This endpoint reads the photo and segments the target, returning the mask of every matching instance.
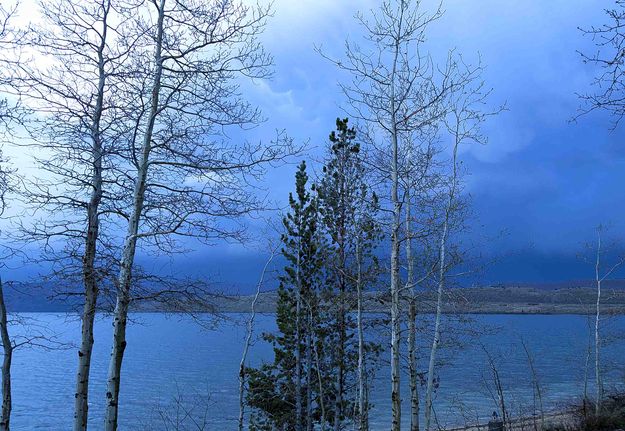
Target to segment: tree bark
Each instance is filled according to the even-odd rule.
[[[251,306],[250,317],[247,323],[247,329],[244,347],[239,368],[239,409],[238,430],[243,431],[244,427],[245,402],[244,400],[246,376],[245,369],[247,357],[252,340],[254,324],[256,315],[256,305],[258,301],[267,270],[269,266],[275,257],[276,249],[274,248],[271,253],[263,268]]]
[[[340,431],[341,425],[343,402],[343,387],[345,367],[346,320],[345,298],[346,290],[346,276],[345,241],[345,227],[344,225],[339,228],[340,232],[339,237],[339,289],[338,320],[339,339],[337,349],[337,364],[336,387],[334,426],[334,431]],[[345,204],[341,203],[341,208],[342,213],[341,217],[343,224],[345,221]],[[345,194],[344,186],[342,186],[341,200]]]
[[[136,249],[138,229],[144,202],[144,199],[154,126],[159,110],[159,100],[163,68],[162,55],[163,33],[164,29],[163,25],[165,10],[165,0],[160,0],[158,11],[157,31],[155,53],[155,70],[150,103],[150,112],[142,145],[142,150],[136,178],[133,196],[133,207],[128,223],[128,228],[123,248],[120,272],[118,282],[118,291],[113,324],[114,328],[113,343],[108,372],[107,385],[105,419],[104,431],[116,431],[118,423],[119,394],[122,362],[126,344],[126,329],[132,277],[132,270]]]
[[[419,431],[419,411],[420,405],[418,384],[419,386],[419,379],[417,366],[416,349],[416,316],[417,307],[415,298],[410,298],[408,318],[409,320],[409,334],[408,339],[410,387],[411,399],[410,397],[411,415],[410,427],[411,431]]]
[[[450,218],[455,198],[457,179],[457,157],[458,147],[460,143],[458,130],[456,127],[456,139],[453,150],[451,183],[446,204],[442,229],[439,246],[439,266],[436,309],[434,328],[434,335],[430,355],[428,370],[425,403],[425,430],[429,431],[431,427],[435,364],[437,351],[440,341],[440,330],[442,310],[443,291],[445,286],[446,270],[446,249]]]
[[[102,21],[103,27],[100,44],[98,48],[98,71],[99,77],[97,94],[91,130],[92,144],[93,170],[91,184],[93,188],[87,208],[88,224],[82,265],[84,289],[84,303],[82,315],[81,340],[80,349],[78,353],[78,367],[76,383],[73,431],[86,431],[88,424],[88,398],[91,358],[94,341],[93,330],[98,294],[98,282],[96,276],[95,264],[99,231],[99,206],[103,196],[102,161],[103,154],[100,125],[103,109],[103,103],[106,77],[105,70],[104,52],[106,45],[108,26],[107,20],[110,7],[110,0],[104,8]]]
[[[10,421],[12,406],[11,377],[11,367],[13,350],[13,346],[9,334],[7,325],[8,320],[2,285],[2,281],[0,279],[0,334],[3,346],[2,382],[2,407],[0,419],[0,431],[9,431],[10,427]]]
[[[406,250],[407,276],[406,289],[409,293],[408,328],[408,350],[409,372],[410,398],[410,427],[411,431],[419,431],[419,392],[418,387],[419,383],[418,368],[416,350],[416,327],[417,307],[414,281],[414,265],[412,253],[411,211],[410,190],[406,190],[406,219],[405,223],[406,239]]]
[[[400,364],[400,343],[401,335],[399,269],[399,251],[400,246],[399,239],[401,205],[399,199],[398,145],[397,110],[395,99],[395,79],[399,50],[399,40],[396,40],[391,80],[391,119],[392,123],[391,134],[392,159],[391,166],[391,200],[392,208],[391,245],[391,261],[390,265],[391,275],[390,291],[391,295],[391,375],[392,431],[401,431],[401,425]]]

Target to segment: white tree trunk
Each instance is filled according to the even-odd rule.
[[[123,357],[126,346],[126,329],[132,277],[132,269],[134,262],[139,224],[143,207],[154,126],[159,110],[159,100],[163,67],[162,59],[163,25],[165,10],[165,0],[160,0],[155,51],[155,70],[150,103],[150,112],[142,145],[141,157],[135,182],[133,197],[133,208],[128,222],[128,226],[122,254],[118,284],[118,291],[113,324],[114,329],[113,344],[108,370],[105,418],[105,431],[116,431],[118,422],[119,392]]]
[[[399,40],[395,46],[395,53],[391,78],[391,106],[392,120],[391,143],[392,151],[391,174],[391,193],[392,215],[391,238],[391,260],[390,264],[391,276],[390,290],[391,298],[391,375],[392,431],[400,431],[401,427],[400,360],[401,323],[400,314],[399,257],[400,249],[399,232],[400,228],[401,206],[399,199],[399,178],[398,165],[399,149],[395,99],[395,78],[399,48]]]
[[[426,431],[431,430],[432,407],[434,384],[434,376],[437,350],[440,342],[440,329],[442,310],[442,301],[445,276],[444,271],[446,247],[446,240],[448,224],[445,220],[439,248],[439,278],[437,290],[437,295],[436,310],[434,326],[434,336],[430,353],[425,399],[425,427]]]
[[[2,381],[2,403],[0,421],[0,431],[9,431],[10,427],[10,421],[12,405],[11,380],[11,365],[12,361],[13,347],[8,330],[8,320],[6,307],[3,293],[2,282],[0,279],[0,332],[3,348]]]
[[[418,386],[419,382],[418,369],[416,350],[416,312],[417,308],[414,281],[414,265],[412,253],[411,211],[410,190],[406,190],[406,222],[405,220],[407,276],[406,289],[409,293],[408,328],[408,351],[409,373],[410,397],[410,431],[419,431],[419,393]],[[409,159],[411,158],[409,153]]]
[[[245,403],[244,399],[246,378],[245,370],[248,354],[252,339],[256,312],[256,305],[258,301],[267,270],[274,258],[276,251],[273,249],[263,268],[254,297],[251,304],[250,317],[247,323],[247,328],[245,341],[239,369],[239,414],[238,427],[239,431],[243,431],[244,427]]]
[[[95,264],[99,231],[99,207],[103,194],[102,185],[102,160],[103,154],[101,138],[100,123],[103,111],[103,104],[106,78],[105,73],[104,56],[108,27],[107,19],[110,6],[110,1],[104,6],[102,22],[103,26],[100,45],[98,47],[98,71],[99,75],[98,88],[92,123],[92,148],[93,168],[91,184],[93,188],[87,210],[88,223],[83,260],[84,306],[82,315],[81,340],[80,349],[78,353],[78,366],[76,382],[73,431],[86,431],[88,422],[88,399],[91,358],[94,340],[93,330],[98,294],[98,288],[95,270]]]
[[[453,208],[455,197],[457,182],[457,153],[460,142],[459,137],[459,133],[456,128],[456,139],[453,150],[452,167],[452,177],[445,210],[443,223],[439,246],[439,264],[436,310],[434,328],[434,335],[430,355],[428,369],[425,399],[425,427],[426,431],[431,430],[433,408],[432,408],[434,385],[434,375],[437,351],[440,341],[440,332],[442,309],[443,293],[445,285],[446,273],[446,250],[450,218]]]
[[[410,418],[411,416],[410,425],[411,431],[419,431],[419,410],[420,406],[418,384],[419,386],[419,379],[417,366],[416,349],[416,298],[410,298],[408,318],[409,319],[408,326],[409,331],[408,340],[408,346],[410,386]]]

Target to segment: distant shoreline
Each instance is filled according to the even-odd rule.
[[[487,287],[455,288],[446,290],[444,313],[449,314],[513,314],[524,315],[528,314],[559,315],[563,314],[586,315],[595,313],[596,291],[590,287],[572,287],[552,289],[544,289],[532,287],[511,286],[509,287]],[[80,302],[54,301],[21,293],[11,295],[7,300],[10,312],[67,312],[78,311],[81,307]],[[197,308],[195,312],[240,313],[249,313],[254,295],[220,295],[210,298],[211,308]],[[625,289],[618,288],[603,289],[601,311],[604,315],[613,314],[625,314]],[[389,308],[388,296],[380,292],[368,292],[365,296],[364,311],[368,313],[386,312]],[[258,313],[275,313],[277,298],[277,291],[270,291],[261,293],[255,308]],[[433,314],[435,310],[435,298],[433,292],[419,292],[417,296],[418,314]],[[153,312],[176,312],[176,309],[168,309],[161,304],[146,302],[133,304],[134,313]],[[355,302],[353,297],[348,297],[348,301]]]
[[[550,315],[567,314],[586,315],[595,313],[596,294],[594,288],[584,287],[547,290],[528,287],[481,287],[477,288],[458,288],[446,290],[444,314],[539,314]],[[625,289],[604,289],[601,310],[602,314],[625,314]],[[251,311],[252,295],[219,298],[215,303],[216,309],[223,313],[246,312]],[[385,294],[370,292],[365,297],[364,311],[371,313],[384,312],[389,309],[388,299]],[[263,292],[256,303],[256,311],[260,313],[274,313],[277,299],[277,292]],[[435,299],[432,292],[421,292],[417,294],[418,314],[433,314],[435,310]]]

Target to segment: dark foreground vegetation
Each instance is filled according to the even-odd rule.
[[[598,413],[594,407],[596,403],[591,400],[582,400],[582,402],[572,406],[567,414],[559,416],[546,427],[546,431],[613,431],[625,429],[625,394],[619,393],[606,396]]]

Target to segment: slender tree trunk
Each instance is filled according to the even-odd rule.
[[[437,301],[434,328],[434,336],[430,352],[425,401],[425,427],[426,431],[431,430],[432,409],[432,405],[434,385],[434,376],[437,350],[440,342],[440,328],[442,309],[442,300],[444,285],[444,271],[446,247],[447,222],[445,220],[439,248],[439,278],[437,290]]]
[[[295,421],[295,431],[303,431],[302,415],[303,413],[302,390],[302,368],[301,347],[302,329],[301,325],[302,299],[302,290],[300,276],[300,257],[301,251],[298,250],[297,263],[297,280],[296,311],[295,334],[295,341],[296,345],[294,355],[295,353],[295,412],[296,416]]]
[[[535,396],[537,397],[539,410],[540,414],[541,430],[545,430],[545,421],[542,394],[539,381],[537,372],[534,364],[534,360],[530,351],[524,340],[521,340],[523,347],[525,351],[532,376],[532,384],[533,382]]]
[[[335,402],[334,431],[340,431],[341,425],[343,402],[343,386],[345,369],[345,345],[346,341],[345,294],[345,270],[346,272],[344,246],[341,242],[339,251],[340,267],[339,297],[338,314],[338,323],[339,337],[337,349],[336,392]]]
[[[3,348],[2,381],[2,404],[0,420],[0,431],[9,431],[10,427],[10,421],[12,405],[11,378],[11,367],[13,350],[13,346],[9,334],[7,325],[8,321],[6,306],[4,300],[2,282],[0,279],[0,332]]]
[[[400,340],[401,336],[400,319],[399,271],[399,218],[400,206],[397,191],[397,143],[395,138],[394,150],[393,189],[392,195],[393,203],[393,222],[391,236],[391,347],[391,390],[392,412],[392,431],[399,431],[401,427],[400,363]]]
[[[457,153],[460,142],[458,138],[459,133],[456,128],[456,139],[453,150],[451,183],[445,210],[443,223],[439,246],[439,266],[436,309],[434,328],[434,335],[431,349],[428,369],[425,402],[425,427],[426,431],[431,430],[432,414],[432,407],[434,384],[434,375],[437,351],[440,341],[440,332],[442,309],[443,293],[445,285],[446,271],[446,249],[450,218],[454,203],[456,190],[457,178]]]
[[[356,284],[357,292],[357,325],[358,347],[358,431],[368,431],[368,406],[366,402],[366,390],[365,386],[366,372],[364,337],[363,324],[363,297],[362,274],[362,259],[359,240],[357,237],[356,242],[356,252],[357,274]]]
[[[416,298],[410,298],[408,318],[409,322],[408,348],[409,352],[409,364],[410,386],[410,391],[411,395],[410,399],[411,413],[411,418],[410,427],[411,431],[419,431],[419,410],[420,406],[418,384],[419,386],[419,379],[417,366],[416,349],[416,320],[417,312]]]
[[[596,308],[594,333],[595,351],[595,372],[596,394],[596,398],[595,411],[596,415],[600,415],[603,395],[603,391],[600,366],[600,350],[601,346],[600,339],[600,314],[601,292],[601,285],[602,279],[599,274],[600,268],[601,240],[601,235],[598,231],[597,249],[596,262],[595,266],[597,294],[596,299]]]
[[[400,308],[400,286],[399,273],[400,245],[399,238],[401,211],[401,203],[399,199],[399,139],[397,125],[397,112],[399,108],[395,99],[395,79],[397,71],[400,38],[396,37],[394,47],[394,55],[390,80],[391,142],[391,151],[392,155],[391,168],[391,196],[392,214],[391,237],[391,260],[390,264],[391,278],[390,288],[391,298],[391,389],[392,415],[392,424],[391,431],[401,431],[401,408],[400,377],[401,373],[400,362],[401,323]],[[400,7],[400,16],[398,22],[397,34],[401,34],[403,21],[404,3]]]
[[[110,6],[110,1],[106,4],[103,14],[103,26],[101,42],[98,48],[98,68],[99,78],[96,102],[92,123],[92,146],[93,168],[91,184],[93,188],[87,208],[88,223],[82,267],[85,299],[82,316],[81,339],[80,349],[78,353],[78,367],[76,383],[73,431],[86,431],[88,424],[88,399],[91,358],[94,340],[93,330],[98,294],[98,282],[96,276],[95,264],[99,231],[99,206],[103,195],[102,162],[103,152],[101,139],[100,124],[102,114],[106,74],[105,76],[104,53],[108,28],[107,19]]]
[[[326,414],[324,398],[324,393],[322,371],[321,361],[317,347],[317,343],[313,342],[313,348],[317,370],[317,374],[319,393],[319,405],[321,412],[321,422],[320,427],[321,431],[326,431]],[[313,319],[312,312],[309,312],[309,320],[312,326]]]
[[[245,403],[244,399],[246,378],[245,370],[249,349],[251,344],[256,313],[256,307],[267,270],[275,255],[275,248],[264,266],[257,287],[256,292],[252,301],[251,306],[250,316],[248,321],[245,341],[239,369],[239,409],[238,430],[243,431],[244,427]]]
[[[160,0],[155,51],[155,70],[150,103],[150,112],[144,137],[133,196],[133,207],[128,222],[128,228],[123,249],[118,284],[118,291],[113,324],[114,330],[113,343],[108,372],[104,431],[116,431],[118,423],[119,392],[123,357],[126,346],[126,331],[133,267],[137,241],[139,224],[143,207],[154,125],[159,111],[159,100],[163,67],[163,62],[161,54],[163,39],[163,25],[165,10],[165,0]]]
[[[406,222],[405,220],[406,242],[407,280],[406,285],[406,289],[409,293],[408,328],[408,351],[410,390],[410,431],[419,431],[419,393],[418,386],[419,382],[418,369],[416,350],[416,327],[417,307],[414,280],[414,265],[412,253],[411,211],[410,190],[406,190]]]
[[[312,322],[310,322],[311,326],[308,329],[306,340],[306,427],[307,431],[313,431],[312,404],[312,341],[313,343],[312,334]]]
[[[392,431],[401,431],[401,426],[400,361],[401,322],[400,315],[399,256],[399,250],[400,246],[399,239],[401,205],[398,193],[399,182],[398,177],[398,134],[396,121],[393,114],[393,127],[391,135],[392,144],[391,189],[392,216],[391,239],[391,284],[390,288],[391,298],[391,389],[392,415]],[[391,111],[395,113],[394,97],[391,97]],[[398,46],[396,48],[396,59],[398,54]],[[390,85],[394,89],[394,81]]]

